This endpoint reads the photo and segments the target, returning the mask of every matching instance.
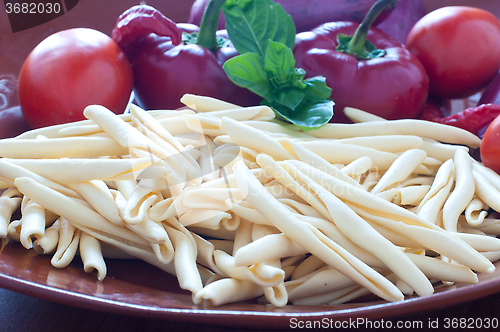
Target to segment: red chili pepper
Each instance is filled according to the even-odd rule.
[[[494,104],[484,104],[474,107],[468,108],[458,113],[445,117],[438,106],[428,103],[424,108],[422,113],[419,119],[440,123],[449,125],[461,128],[475,134],[479,134],[481,130],[495,119],[500,113],[500,105]]]
[[[118,19],[111,37],[121,46],[132,64],[134,75],[136,97],[145,109],[176,109],[184,106],[180,101],[181,97],[187,93],[209,96],[243,106],[257,105],[260,101],[260,97],[243,88],[238,87],[230,81],[222,67],[225,61],[238,54],[227,38],[223,40],[224,31],[217,31],[217,22],[224,0],[212,0],[200,27],[190,24],[176,24],[153,7],[145,5],[137,5],[124,12]]]
[[[415,118],[419,115],[428,95],[428,76],[419,60],[413,55],[398,41],[384,32],[375,28],[370,28],[377,15],[388,5],[392,4],[396,0],[381,0],[374,5],[360,25],[352,22],[333,22],[324,24],[309,32],[304,32],[297,35],[294,51],[296,66],[304,69],[308,76],[322,75],[326,77],[326,83],[333,90],[331,97],[336,104],[333,120],[340,122],[348,122],[342,110],[346,106],[355,107],[380,116],[387,119]]]

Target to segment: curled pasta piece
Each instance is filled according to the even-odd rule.
[[[59,217],[52,225],[45,230],[44,235],[36,239],[33,243],[33,247],[36,252],[40,254],[48,254],[52,253],[56,250],[59,239],[60,219]]]
[[[19,236],[21,244],[27,249],[31,249],[33,246],[33,238],[43,237],[46,225],[45,214],[45,209],[41,206],[27,197],[25,195],[21,204],[21,210],[22,216],[20,220],[20,231]]]
[[[63,217],[59,219],[60,224],[59,233],[59,238],[56,251],[51,259],[51,263],[54,267],[59,268],[63,268],[69,265],[74,258],[77,251],[81,234],[81,231],[72,225],[66,218]]]
[[[81,258],[83,262],[84,271],[88,273],[94,270],[98,271],[97,272],[97,280],[102,281],[105,277],[107,272],[107,268],[103,257],[99,241],[93,237],[84,232],[81,232],[79,246],[79,250]]]
[[[306,250],[291,240],[285,234],[269,234],[238,248],[238,249],[234,254],[234,264],[237,266],[249,266],[261,262],[265,262],[291,256],[295,256],[305,254]]]
[[[477,198],[473,198],[466,208],[465,211],[465,217],[467,221],[470,225],[475,226],[480,225],[484,220],[488,214],[486,205],[480,199],[476,197]]]
[[[280,268],[275,267],[266,263],[261,262],[251,266],[235,266],[234,257],[220,250],[216,250],[214,253],[215,262],[224,275],[235,279],[249,281],[259,285],[262,287],[273,287],[283,282],[285,276],[284,271]]]
[[[12,217],[13,213],[20,207],[22,199],[22,194],[15,187],[11,187],[3,192],[0,196],[0,238],[5,238],[7,235],[7,229]]]
[[[260,286],[252,282],[230,278],[222,278],[207,285],[200,291],[196,294],[194,302],[196,303],[200,303],[204,301],[208,302],[208,305],[219,306],[223,304],[238,302],[256,298],[264,294],[264,289]]]
[[[197,256],[197,250],[192,241],[188,239],[184,233],[170,227],[166,227],[167,232],[172,240],[174,247],[174,259],[175,271],[180,287],[191,292],[195,303],[199,303],[197,301],[196,294],[203,289],[203,282],[196,262]]]
[[[264,296],[268,302],[276,307],[284,307],[288,302],[288,294],[285,287],[284,282],[282,282],[277,285],[272,287],[263,287],[264,291]]]

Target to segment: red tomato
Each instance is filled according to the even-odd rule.
[[[490,168],[499,174],[500,174],[500,116],[497,116],[491,123],[488,127],[484,135],[482,140],[480,149],[481,159],[485,166]]]
[[[102,105],[116,113],[123,113],[129,100],[133,85],[133,73],[130,64],[121,49],[110,37],[96,30],[84,28],[77,28],[58,32],[48,37],[35,47],[25,61],[21,69],[18,86],[19,102],[26,120],[31,127],[35,128],[76,121],[84,119],[83,112],[84,108],[92,103]]]
[[[417,22],[411,30],[407,38],[406,47],[419,58],[428,73],[430,81],[429,93],[437,97],[452,99],[467,97],[479,91],[493,78],[500,68],[500,22],[494,15],[487,11],[477,8],[462,6],[449,6],[437,9],[429,13]]]

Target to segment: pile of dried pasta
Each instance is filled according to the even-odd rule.
[[[493,218],[500,207],[500,177],[470,157],[468,150],[479,146],[480,138],[458,128],[417,120],[386,121],[356,109],[344,110],[356,124],[328,124],[317,130],[303,131],[275,121],[272,110],[263,106],[243,108],[206,97],[185,94],[182,100],[187,108],[174,111],[145,111],[134,105],[124,115],[116,115],[101,106],[89,106],[83,111],[88,120],[30,131],[15,138],[0,141],[0,237],[16,241],[40,254],[50,254],[52,266],[63,268],[79,255],[87,272],[97,271],[97,279],[102,280],[106,274],[105,258],[121,253],[126,257],[139,258],[176,276],[181,288],[192,293],[194,303],[208,302],[216,305],[253,299],[279,307],[289,304],[331,304],[342,303],[372,293],[388,301],[398,301],[413,293],[421,296],[432,294],[437,283],[477,283],[477,272],[488,273],[494,270],[492,262],[500,258],[500,220]],[[19,208],[21,217],[17,221],[12,217]]]

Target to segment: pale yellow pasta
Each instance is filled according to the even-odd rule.
[[[266,106],[254,106],[252,107],[226,109],[207,112],[203,113],[199,113],[199,116],[211,116],[220,118],[224,117],[228,117],[238,121],[267,121],[275,119],[274,111],[270,107]]]
[[[386,121],[385,119],[379,116],[361,110],[356,108],[350,107],[344,107],[343,112],[349,119],[355,123],[367,122],[374,121]]]
[[[373,148],[380,151],[399,153],[412,149],[419,149],[422,145],[423,141],[420,137],[412,135],[380,135],[378,136],[373,136],[359,137],[347,138],[335,140],[335,142],[345,144],[361,146]]]
[[[22,245],[27,249],[31,249],[33,246],[33,238],[42,237],[44,234],[46,226],[45,213],[45,209],[41,206],[24,195],[21,205],[21,210],[22,216],[20,220],[20,227],[19,240]]]
[[[232,215],[224,211],[217,210],[211,209],[193,209],[179,216],[179,220],[182,225],[186,226],[196,226],[216,230],[220,229],[222,224],[225,219],[231,219]]]
[[[79,252],[83,263],[83,267],[85,272],[97,271],[97,279],[101,281],[105,278],[107,272],[107,268],[103,257],[99,241],[93,237],[84,232],[81,232],[80,237],[79,248]]]
[[[438,227],[423,227],[418,225],[401,222],[397,222],[391,219],[363,208],[350,204],[352,209],[365,218],[386,226],[420,243],[424,248],[428,248],[454,260],[474,270],[487,273],[492,271],[496,268],[487,259],[463,241]]]
[[[375,167],[381,170],[387,170],[393,162],[397,159],[397,155],[393,153],[377,150],[372,148],[338,143],[332,140],[313,142],[306,141],[301,144],[303,146],[324,159],[333,164],[348,164],[362,157],[369,157]]]
[[[344,138],[366,136],[391,135],[413,135],[425,138],[433,139],[441,142],[466,145],[475,148],[479,147],[481,141],[479,137],[465,130],[452,126],[431,122],[409,119],[402,120],[382,121],[372,121],[354,124],[343,124],[329,123],[314,131],[309,132],[310,135],[319,138]]]
[[[273,287],[283,282],[285,276],[284,271],[280,268],[275,267],[265,262],[261,262],[254,265],[248,266],[235,265],[234,257],[220,250],[214,250],[214,256],[215,262],[221,271],[226,277],[230,277],[239,280],[250,281],[263,287]]]
[[[300,144],[288,139],[289,140],[280,140],[280,143],[292,154],[298,159],[324,171],[346,182],[359,187],[359,183],[354,180],[345,172],[340,171],[340,169],[336,167],[326,160],[319,155],[306,148]]]
[[[56,250],[58,243],[59,237],[60,221],[59,217],[52,225],[45,230],[43,236],[37,238],[33,243],[33,248],[37,253],[42,254],[48,254],[52,253]]]
[[[14,182],[16,178],[24,177],[28,177],[45,186],[49,187],[70,197],[81,197],[77,193],[70,189],[60,184],[46,178],[28,170],[22,167],[7,162],[3,157],[0,161],[1,175],[6,178]]]
[[[222,278],[206,285],[202,290],[196,293],[194,301],[196,304],[205,301],[214,306],[219,306],[223,304],[244,301],[256,298],[264,294],[264,289],[257,284],[247,281],[239,280],[231,278]]]
[[[51,264],[55,267],[59,268],[63,268],[69,265],[75,256],[78,249],[81,234],[81,230],[77,228],[66,219],[63,217],[59,219],[60,224],[59,231],[59,238],[57,248],[51,259]]]
[[[492,183],[481,173],[475,169],[472,171],[475,183],[475,193],[479,199],[480,199],[487,205],[492,208],[496,211],[500,211],[500,193]]]
[[[354,299],[363,295],[369,294],[369,291],[363,288],[361,288],[357,285],[347,287],[324,294],[320,294],[312,296],[302,298],[291,301],[295,305],[311,305],[320,304],[324,305],[335,304],[340,304]],[[354,291],[360,289],[365,291],[361,294],[356,294],[348,298],[343,297],[349,294],[353,294]]]
[[[114,240],[113,243],[119,242],[127,244],[127,247],[148,248],[150,244],[134,233],[127,229],[114,224],[110,222],[93,210],[50,188],[42,185],[29,178],[18,178],[16,181],[16,186],[22,193],[48,210],[52,211],[70,221],[72,224],[100,240],[105,239]]]
[[[423,139],[422,144],[419,148],[426,152],[429,157],[435,158],[443,162],[449,159],[453,159],[457,150],[460,149],[466,152],[469,150],[466,146],[446,144],[441,144],[443,143],[433,140],[427,139]]]
[[[29,159],[50,158],[77,157],[85,157],[90,158],[102,156],[119,156],[128,154],[128,147],[121,146],[114,140],[108,137],[97,136],[89,137],[73,137],[42,139],[22,139],[0,140],[0,156],[6,158]]]
[[[193,300],[198,303],[195,296],[203,287],[203,281],[197,266],[196,260],[197,256],[197,252],[196,248],[191,241],[187,239],[186,234],[168,226],[166,229],[170,238],[171,238],[175,249],[174,254],[174,262],[176,274],[179,284],[182,289],[190,291],[193,295]]]
[[[288,302],[288,295],[283,281],[281,283],[275,286],[271,287],[263,287],[264,291],[264,296],[268,303],[277,307],[281,307],[285,306]]]
[[[243,201],[239,202],[235,202],[232,200],[227,200],[226,203],[229,209],[235,214],[239,216],[243,219],[255,224],[259,224],[272,225],[272,223],[261,213],[250,206],[247,202]]]
[[[393,201],[395,204],[404,205],[410,205],[415,206],[419,204],[422,199],[426,194],[429,190],[431,186],[429,185],[413,185],[397,189],[397,193]]]
[[[449,197],[446,201],[443,207],[443,225],[446,230],[457,232],[458,217],[466,208],[474,196],[475,190],[475,183],[472,171],[472,159],[467,152],[461,150],[457,150],[454,157],[455,173],[455,186]]]
[[[303,260],[300,264],[299,263],[291,276],[291,282],[295,283],[296,280],[300,280],[308,277],[328,267],[321,259],[314,255],[310,255]]]
[[[111,222],[118,225],[124,225],[123,219],[120,217],[120,213],[113,194],[104,181],[100,180],[91,180],[89,181],[75,182],[68,184],[68,187],[74,190],[82,196],[98,213]]]
[[[423,219],[438,225],[439,214],[442,213],[442,209],[445,203],[448,198],[453,186],[454,182],[454,177],[450,177],[448,181],[445,186],[439,189],[432,197],[427,200],[422,205],[423,199],[417,208],[417,215]]]
[[[245,199],[255,208],[264,214],[280,230],[297,243],[313,254],[318,256],[327,263],[336,266],[344,273],[348,275],[358,282],[371,290],[376,294],[390,301],[401,300],[403,296],[395,286],[380,275],[340,247],[310,225],[301,222],[285,208],[280,205],[263,187],[244,165],[240,163],[235,166],[239,174],[238,179],[241,189],[247,192]]]
[[[150,158],[130,159],[66,159],[4,159],[10,163],[22,167],[32,172],[59,183],[70,183],[97,180],[115,181],[116,180],[134,180],[140,172],[152,165]]]
[[[409,253],[406,253],[409,259],[418,266],[421,271],[431,280],[433,279],[440,280],[447,280],[455,282],[472,283],[476,283],[478,279],[476,274],[470,269],[463,265],[446,262],[438,258],[433,258],[428,256]]]
[[[218,267],[215,261],[214,254],[216,247],[211,240],[209,241],[195,233],[191,233],[196,243],[197,260],[196,258],[197,263],[207,267],[217,275],[221,275],[222,273]],[[230,243],[230,241],[224,241]]]
[[[129,114],[116,115],[102,106],[92,105],[84,109],[87,120],[30,131],[11,140],[0,140],[0,188],[5,191],[0,197],[0,236],[16,241],[40,254],[51,254],[54,267],[66,267],[74,258],[79,247],[85,272],[96,271],[98,281],[106,277],[106,251],[118,257],[141,259],[177,277],[180,288],[191,293],[193,303],[208,306],[255,299],[257,303],[280,307],[290,304],[310,305],[343,303],[371,293],[389,301],[399,301],[412,294],[427,295],[434,291],[434,283],[477,283],[476,272],[488,273],[494,270],[493,261],[500,259],[500,223],[489,210],[500,212],[500,176],[469,156],[468,150],[479,146],[480,138],[459,128],[418,120],[386,120],[357,109],[346,108],[345,113],[355,124],[328,123],[319,129],[307,131],[275,119],[274,111],[267,106],[241,107],[209,97],[185,95],[181,101],[188,107],[179,110],[149,111],[131,104]],[[10,220],[18,208],[21,216],[18,220]],[[35,215],[39,223],[27,222]]]
[[[487,207],[479,198],[475,197],[469,203],[465,210],[464,214],[466,219],[469,224],[474,226],[479,225],[484,221],[488,214]]]
[[[404,180],[410,176],[424,160],[427,156],[424,150],[417,149],[411,149],[402,153],[392,164],[389,168],[380,179],[373,189],[370,191],[374,194],[377,194],[394,184],[400,182]]]
[[[487,234],[492,235],[500,235],[500,219],[486,217],[481,224],[475,226],[471,225],[466,221],[464,216],[462,216],[458,219],[463,229],[465,227],[464,226],[479,230]]]
[[[15,211],[20,207],[22,199],[22,194],[15,187],[11,187],[3,192],[0,196],[0,238],[5,238],[7,235],[7,229],[10,222],[12,216]]]
[[[360,176],[367,172],[373,165],[373,164],[370,158],[366,156],[363,156],[353,161],[341,168],[341,171],[357,180],[354,182],[359,183],[359,180]]]
[[[238,251],[251,243],[252,243],[252,231],[254,223],[253,223],[245,218],[241,218],[240,226],[234,231],[234,238],[231,252],[227,251],[225,252],[231,253],[235,258]],[[242,264],[236,263],[238,265],[250,265],[254,263],[249,263],[243,262]]]
[[[270,234],[256,240],[249,242],[244,245],[240,245],[234,253],[234,264],[237,266],[249,266],[261,262],[265,262],[283,258],[286,257],[301,255],[306,253],[306,250],[283,234],[279,234]]]
[[[191,94],[184,94],[181,98],[181,102],[185,105],[199,112],[207,112],[223,110],[240,108],[240,106],[230,103],[214,98],[206,96],[197,95]]]
[[[377,232],[363,219],[358,215],[337,197],[323,187],[320,181],[315,182],[304,174],[297,170],[294,170],[295,176],[300,179],[302,183],[313,191],[325,204],[334,222],[342,233],[346,235],[352,242],[372,253],[377,257],[392,271],[412,287],[420,295],[428,295],[433,293],[433,288],[421,271],[393,244]]]
[[[428,192],[421,201],[418,207],[417,211],[432,197],[435,195],[444,187],[451,181],[452,182],[454,181],[453,177],[454,175],[453,171],[454,167],[453,159],[449,159],[442,164],[437,171],[434,177],[431,187]]]
[[[226,117],[223,117],[221,124],[221,129],[230,136],[233,143],[242,146],[258,151],[266,153],[279,159],[293,159],[293,156],[287,151],[283,147],[279,142],[263,132],[249,126]]]

